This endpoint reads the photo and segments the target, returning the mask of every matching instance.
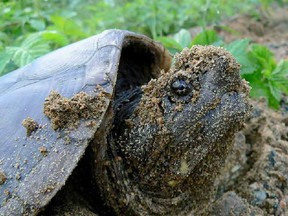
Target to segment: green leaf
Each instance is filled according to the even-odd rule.
[[[51,26],[47,29],[51,30],[55,30],[62,33],[68,37],[68,36],[74,39],[75,37],[75,40],[85,38],[83,37],[87,37],[87,35],[83,30],[83,28],[79,25],[74,20],[66,18],[59,16],[51,16],[51,20],[54,25]]]
[[[280,104],[278,100],[279,99],[276,99],[272,94],[270,95],[269,93],[268,102],[269,107],[274,108],[272,109],[278,110],[280,108]]]
[[[236,40],[225,46],[226,49],[230,52],[236,57],[236,56],[247,55],[247,51],[250,41],[249,39],[242,39],[240,40]]]
[[[250,41],[249,39],[240,39],[242,40],[238,40],[234,41],[224,47],[228,50],[228,51],[232,53],[232,54],[240,64],[241,66],[241,74],[247,74],[252,73],[257,69],[257,65],[255,61],[250,55],[248,52],[248,49]]]
[[[218,36],[216,31],[212,30],[205,30],[207,31],[202,31],[202,32],[195,36],[191,44],[192,45],[209,45],[217,42],[221,40],[220,39],[219,36]]]
[[[0,41],[3,42],[8,42],[9,41],[9,37],[8,34],[4,33],[5,32],[0,32]]]
[[[32,27],[36,30],[38,31],[42,31],[44,30],[46,26],[44,21],[40,20],[32,19],[33,20],[29,20],[29,22],[31,26]]]
[[[50,51],[50,48],[47,42],[43,39],[42,34],[42,32],[38,33],[35,33],[30,35],[22,42],[20,46],[8,47],[6,48],[7,52],[11,54],[13,62],[18,66],[21,67],[29,63],[36,58]]]
[[[269,88],[271,93],[275,99],[279,103],[281,99],[281,90],[277,87],[277,83],[274,81],[269,80],[268,85],[269,83]]]
[[[264,79],[260,71],[257,71],[251,74],[244,74],[243,77],[247,80],[249,81],[249,85],[252,87],[250,92],[250,96],[253,98],[257,98],[264,97],[267,101],[269,106],[274,109],[279,109],[280,105],[279,103],[279,99],[281,96],[281,91],[279,94],[279,87],[272,82],[270,82]]]
[[[190,48],[191,40],[192,40],[191,35],[189,31],[185,29],[181,29],[178,33],[174,35],[174,38],[177,43],[181,45],[182,49],[183,48],[187,47]]]
[[[167,49],[172,49],[178,51],[176,52],[180,52],[182,50],[182,46],[172,38],[166,37],[158,37],[157,40],[158,41],[162,43]]]
[[[178,53],[182,51],[174,48],[168,48],[168,50],[172,56],[176,54],[177,53]]]
[[[268,59],[273,58],[273,53],[265,46],[258,44],[252,44],[252,48],[251,52],[256,56],[259,58],[264,59]]]
[[[58,16],[51,16],[50,18],[52,23],[60,29],[64,30],[65,28],[66,19],[64,17]]]
[[[276,67],[272,72],[270,79],[272,82],[276,83],[279,89],[281,89],[281,91],[288,95],[288,61],[282,60],[278,63]]]
[[[6,66],[9,62],[11,59],[11,54],[5,51],[1,51],[3,52],[0,52],[0,76],[4,75],[4,70]]]
[[[57,31],[50,30],[52,31],[47,31],[43,32],[42,36],[43,36],[44,39],[48,41],[53,42],[58,46],[64,46],[70,43],[69,42],[69,41],[67,37],[63,34]]]
[[[268,101],[268,105],[272,108],[277,109],[279,109],[280,105],[279,104],[279,94],[278,96],[279,91],[275,88],[272,86],[266,84],[268,83],[262,82],[259,80],[260,81],[253,82],[249,82],[249,83],[252,88],[250,94],[251,97],[255,98],[259,98],[263,97]]]
[[[272,71],[272,75],[275,76],[285,77],[287,80],[288,72],[288,61],[282,60],[277,64],[277,65],[275,69]]]
[[[253,44],[251,48],[252,48],[251,52],[250,53],[251,58],[255,59],[257,62],[257,63],[261,69],[264,77],[268,77],[267,78],[271,76],[272,72],[276,67],[276,62],[274,58],[273,53],[266,47],[262,45],[257,44]]]

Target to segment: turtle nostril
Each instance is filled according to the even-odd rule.
[[[184,80],[180,79],[175,81],[171,84],[171,88],[177,95],[184,96],[189,94],[191,90],[191,85],[189,84]]]

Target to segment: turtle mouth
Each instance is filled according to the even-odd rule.
[[[163,149],[161,154],[156,158],[150,157],[150,160],[155,162],[152,164],[148,165],[145,175],[147,176],[156,169],[162,170],[162,176],[161,180],[168,186],[168,191],[173,190],[173,187],[177,186],[182,187],[183,183],[193,175],[194,171],[199,165],[213,150],[213,148],[217,148],[222,145],[226,145],[227,140],[237,131],[243,126],[243,123],[251,108],[248,103],[247,98],[248,91],[230,91],[222,94],[219,99],[211,100],[211,102],[207,102],[202,110],[200,109],[200,105],[193,108],[189,107],[181,113],[177,113],[179,116],[172,118],[170,124],[169,121],[166,125],[173,125],[173,128],[169,128],[171,140],[167,146]],[[159,192],[156,184],[155,191],[160,196],[167,196]],[[169,166],[164,165],[169,163]]]
[[[216,145],[223,143],[224,144],[226,139],[242,128],[245,118],[249,115],[251,108],[247,100],[247,91],[241,92],[232,91],[223,94],[220,100],[216,100],[209,105],[210,109],[203,112],[203,114],[194,119],[188,118],[186,124],[190,124],[190,127],[185,129],[180,132],[180,135],[174,137],[178,137],[173,141],[175,149],[178,149],[181,160],[176,159],[177,162],[172,162],[177,165],[172,171],[175,175],[179,174],[179,170],[183,170],[183,161],[185,158],[185,172],[180,172],[183,177],[190,175],[196,167]],[[185,141],[185,137],[191,137]]]
[[[221,100],[217,101],[215,107],[207,112],[197,120],[199,126],[189,132],[195,134],[191,136],[191,140],[190,144],[187,143],[186,147],[183,146],[184,151],[183,155],[186,155],[187,159],[186,160],[188,169],[190,174],[194,168],[207,154],[219,141],[242,128],[245,118],[249,115],[251,108],[247,100],[247,93],[241,93],[234,91],[222,94]],[[182,138],[188,135],[183,131]],[[193,155],[190,153],[193,147]],[[199,144],[199,143],[201,143],[201,148]],[[201,154],[201,157],[197,156]]]
[[[193,174],[195,170],[210,153],[219,145],[226,145],[226,140],[242,127],[242,123],[247,115],[248,110],[250,109],[246,98],[246,93],[232,91],[223,94],[220,99],[212,102],[204,108],[200,110],[201,105],[195,107],[187,112],[179,112],[176,121],[172,117],[171,122],[166,123],[166,127],[170,125],[175,127],[169,128],[169,132],[166,136],[171,138],[166,146],[157,145],[154,153],[158,151],[160,154],[152,154],[148,156],[150,163],[144,163],[141,165],[143,169],[143,182],[141,182],[143,192],[148,190],[158,197],[166,197],[177,194],[175,188],[180,188],[185,187],[186,182]],[[149,176],[162,176],[156,179]],[[201,115],[195,115],[197,109]],[[192,116],[187,114],[189,112]],[[154,140],[153,142],[159,143]]]

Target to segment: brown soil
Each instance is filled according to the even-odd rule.
[[[229,155],[226,161],[225,166],[216,184],[218,189],[218,197],[222,197],[216,203],[217,209],[214,205],[213,215],[217,215],[216,210],[219,214],[219,209],[224,209],[220,215],[229,215],[222,213],[229,209],[232,211],[234,205],[242,206],[242,210],[246,208],[246,216],[256,212],[261,215],[287,215],[288,211],[288,189],[287,185],[288,163],[288,117],[287,112],[278,111],[278,112],[269,109],[264,101],[252,101],[254,107],[251,118],[246,123],[246,127],[237,135],[233,150],[233,154]],[[234,203],[231,203],[231,197],[233,197]]]
[[[253,112],[251,117],[246,123],[246,127],[237,135],[232,154],[230,154],[226,161],[225,166],[216,182],[217,194],[215,198],[215,203],[211,205],[207,215],[274,215],[281,216],[288,215],[288,114],[284,104],[281,111],[276,111],[269,109],[264,101],[252,101],[253,107]],[[227,43],[237,39],[250,38],[252,42],[259,43],[266,46],[274,52],[277,61],[283,59],[288,60],[288,10],[284,8],[262,12],[261,18],[257,18],[246,15],[235,17],[222,23],[221,27],[214,27]],[[196,34],[201,29],[193,29],[191,32]]]
[[[31,118],[29,117],[28,117],[22,121],[22,124],[26,129],[27,136],[30,136],[32,132],[36,131],[37,130],[39,126],[37,122]]]
[[[257,18],[246,15],[244,16],[239,16],[232,19],[224,22],[223,25],[229,28],[220,28],[219,32],[226,42],[230,42],[237,39],[242,38],[250,38],[252,42],[259,43],[265,45],[271,49],[275,54],[276,60],[284,59],[288,60],[288,9],[283,8],[279,8],[275,10],[269,10],[261,13],[261,18]]]

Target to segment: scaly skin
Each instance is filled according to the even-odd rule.
[[[239,73],[239,65],[231,55],[223,49],[210,46],[194,46],[191,50],[185,49],[176,57],[176,61],[172,69],[157,79],[151,80],[147,85],[142,87],[142,92],[140,101],[126,118],[121,122],[115,122],[121,125],[120,129],[112,131],[108,137],[108,143],[105,139],[96,141],[94,147],[96,156],[95,170],[96,182],[108,206],[113,210],[116,215],[187,215],[199,212],[209,200],[213,190],[213,182],[224,162],[234,138],[235,133],[243,127],[243,123],[250,110],[247,100],[249,89],[245,81],[241,80]],[[113,113],[111,109],[107,114],[107,124],[105,130],[97,132],[104,134],[110,132],[109,120],[113,119]],[[96,144],[102,143],[101,149]],[[103,142],[107,144],[103,148]]]

